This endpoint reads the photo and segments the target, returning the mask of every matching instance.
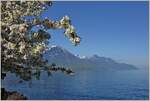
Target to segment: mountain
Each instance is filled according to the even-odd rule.
[[[75,69],[91,69],[96,68],[112,70],[129,70],[138,69],[134,66],[129,64],[122,63],[119,63],[110,58],[103,57],[97,56],[99,55],[94,55],[90,57],[82,56],[78,56],[80,55],[75,56],[75,55],[71,53],[67,50],[59,46],[51,46],[51,48],[44,53],[44,58],[45,58],[49,61],[50,65],[52,63],[54,63],[61,66],[68,67]]]

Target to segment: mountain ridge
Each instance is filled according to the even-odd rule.
[[[112,59],[111,58],[101,57],[95,54],[94,55],[90,57],[86,57],[86,55],[84,58],[80,58],[82,57],[78,55],[77,56],[68,51],[67,49],[63,48],[60,46],[58,46],[54,45],[50,47],[49,50],[47,50],[44,54],[44,58],[46,58],[50,64],[52,63],[56,63],[58,65],[64,66],[68,67],[68,66],[73,68],[76,69],[82,68],[83,69],[95,68],[99,67],[100,69],[104,69],[121,70],[130,70],[132,69],[133,70],[138,68],[130,64],[123,63],[119,63]]]

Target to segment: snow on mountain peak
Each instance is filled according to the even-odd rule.
[[[74,55],[77,57],[81,59],[84,59],[88,57],[86,56]]]
[[[51,45],[51,48],[58,47],[57,45]]]
[[[88,57],[85,56],[80,56],[80,59],[84,59]]]

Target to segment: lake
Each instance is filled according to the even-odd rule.
[[[4,87],[8,90],[13,91],[18,91],[29,98],[30,99],[34,99],[38,100],[40,99],[44,99],[49,100],[47,99],[55,100],[74,99],[72,100],[78,99],[82,100],[86,99],[97,100],[127,100],[131,99],[138,100],[144,100],[149,99],[149,85],[148,70],[144,69],[135,70],[109,71],[103,71],[98,69],[95,69],[91,70],[84,70],[76,71],[75,75],[70,76],[65,74],[61,72],[54,72],[53,71],[52,76],[48,77],[46,72],[42,72],[40,79],[40,80],[33,79],[32,82],[27,82],[25,81],[21,83],[16,82],[20,79],[13,74],[8,73],[7,77],[3,80],[2,81],[2,87]]]

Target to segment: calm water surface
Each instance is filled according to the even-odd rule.
[[[8,91],[9,90],[13,90],[12,91],[16,90],[22,93],[30,99],[96,99],[94,100],[99,99],[103,100],[112,99],[110,100],[116,99],[114,100],[121,99],[148,99],[148,91],[149,93],[148,84],[148,71],[144,70],[138,70],[118,71],[102,71],[98,70],[94,69],[96,70],[84,70],[76,71],[75,75],[72,76],[64,74],[60,72],[51,73],[54,75],[48,77],[46,73],[42,72],[40,80],[32,79],[32,84],[28,82],[18,83],[17,82],[19,78],[15,77],[15,75],[13,74],[9,74],[2,82],[2,87],[6,87]]]

